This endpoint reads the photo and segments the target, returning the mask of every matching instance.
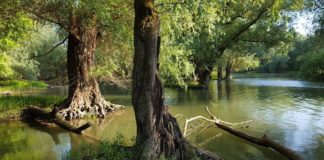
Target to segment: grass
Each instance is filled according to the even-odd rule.
[[[125,145],[129,143],[126,143],[123,135],[117,133],[117,137],[111,142],[107,141],[101,142],[94,144],[83,144],[80,149],[76,151],[68,152],[63,156],[65,160],[80,159],[103,160],[107,159],[112,160],[117,160],[130,159],[134,158],[136,152],[135,151],[132,147],[126,147]],[[134,143],[132,139],[132,144]]]
[[[0,96],[0,120],[4,120],[9,119],[16,118],[20,116],[21,110],[31,105],[40,107],[41,108],[48,108],[53,107],[53,105],[63,101],[65,97],[55,96]]]
[[[40,81],[35,81],[19,80],[6,80],[4,81],[0,81],[0,87],[2,88],[17,89],[34,88],[44,88],[48,87],[48,84],[45,83]]]

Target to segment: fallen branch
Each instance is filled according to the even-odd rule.
[[[186,120],[184,131],[184,136],[188,135],[187,134],[187,128],[189,123],[198,119],[202,119],[206,121],[214,123],[217,127],[231,134],[246,140],[253,143],[264,147],[271,148],[276,151],[287,157],[288,159],[293,160],[303,160],[303,158],[298,154],[294,151],[288,148],[272,139],[266,134],[264,134],[262,138],[258,138],[245,133],[240,131],[236,130],[232,127],[226,126],[228,125],[232,126],[245,124],[246,123],[251,122],[251,120],[242,122],[234,123],[223,121],[212,114],[209,110],[207,106],[206,105],[206,109],[209,115],[212,119],[207,118],[203,116],[197,116]]]
[[[288,159],[293,160],[302,160],[303,158],[294,151],[288,148],[272,139],[266,134],[264,134],[262,138],[257,138],[250,135],[234,129],[225,125],[219,123],[215,123],[215,124],[217,127],[222,129],[233,135],[237,136],[255,144],[266,147],[269,147],[280,153],[288,158]]]
[[[32,121],[37,122],[43,124],[53,123],[62,128],[69,131],[73,132],[77,134],[82,134],[82,131],[90,127],[91,126],[90,123],[87,123],[79,127],[75,127],[71,125],[57,116],[51,112],[48,112],[44,110],[34,107],[28,107],[28,108],[23,110],[22,117],[26,122]]]

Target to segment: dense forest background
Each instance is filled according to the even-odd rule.
[[[191,2],[172,3],[161,1],[157,7],[161,13],[161,35],[163,35],[161,50],[160,72],[165,85],[185,87],[196,82],[207,85],[210,78],[220,79],[229,79],[232,72],[289,73],[304,79],[320,81],[324,80],[324,65],[323,30],[324,16],[319,3],[298,1],[293,3],[289,1],[280,1],[269,4],[262,1],[254,2],[247,1],[241,2],[230,1],[221,3]],[[67,33],[62,27],[49,22],[46,18],[23,10],[18,11],[12,3],[1,2],[1,16],[0,29],[1,33],[0,42],[0,80],[20,79],[45,81],[54,84],[66,84],[66,65]],[[118,6],[122,3],[117,1],[107,6],[110,13],[106,20],[109,27],[101,33],[100,45],[96,51],[95,66],[92,70],[91,75],[96,77],[102,82],[107,82],[127,86],[131,78],[132,69],[133,41],[132,35],[133,25],[132,3],[128,2],[119,7],[124,8],[122,13],[113,9],[114,5]],[[308,29],[307,33],[303,35],[296,31],[294,26],[299,25],[297,19],[301,16],[310,17],[313,24]]]

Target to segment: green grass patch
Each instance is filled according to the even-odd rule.
[[[0,87],[7,88],[17,89],[32,88],[44,88],[48,87],[48,84],[45,83],[40,81],[35,81],[19,80],[6,80],[4,81],[0,81]]]
[[[125,140],[123,135],[117,133],[117,137],[112,141],[111,142],[107,141],[101,142],[94,144],[83,144],[80,149],[76,150],[78,151],[73,151],[65,153],[63,159],[67,160],[78,159],[82,159],[101,160],[107,160],[105,159],[113,160],[117,160],[130,159],[134,158],[135,154],[135,150],[131,147],[126,147],[127,144],[128,146],[130,142],[127,143]]]
[[[53,107],[53,105],[63,101],[65,97],[57,96],[0,96],[0,119],[4,119],[15,118],[19,116],[22,109],[26,108],[26,107],[31,105],[40,107],[41,108],[48,108]]]

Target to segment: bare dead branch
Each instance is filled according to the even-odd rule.
[[[223,121],[218,118],[211,113],[207,106],[206,105],[206,110],[209,115],[211,119],[202,116],[198,116],[191,118],[187,120],[186,121],[184,132],[184,136],[186,136],[187,129],[188,123],[198,119],[202,119],[209,122],[213,122],[217,127],[231,134],[241,138],[258,145],[265,147],[270,148],[280,153],[288,158],[288,159],[293,160],[303,160],[303,158],[298,154],[294,151],[289,148],[288,148],[283,145],[272,139],[265,132],[262,138],[258,138],[240,131],[236,130],[232,127],[228,126],[224,124],[235,125],[243,124],[247,122],[251,122],[252,121],[248,121],[236,123],[232,123]]]

